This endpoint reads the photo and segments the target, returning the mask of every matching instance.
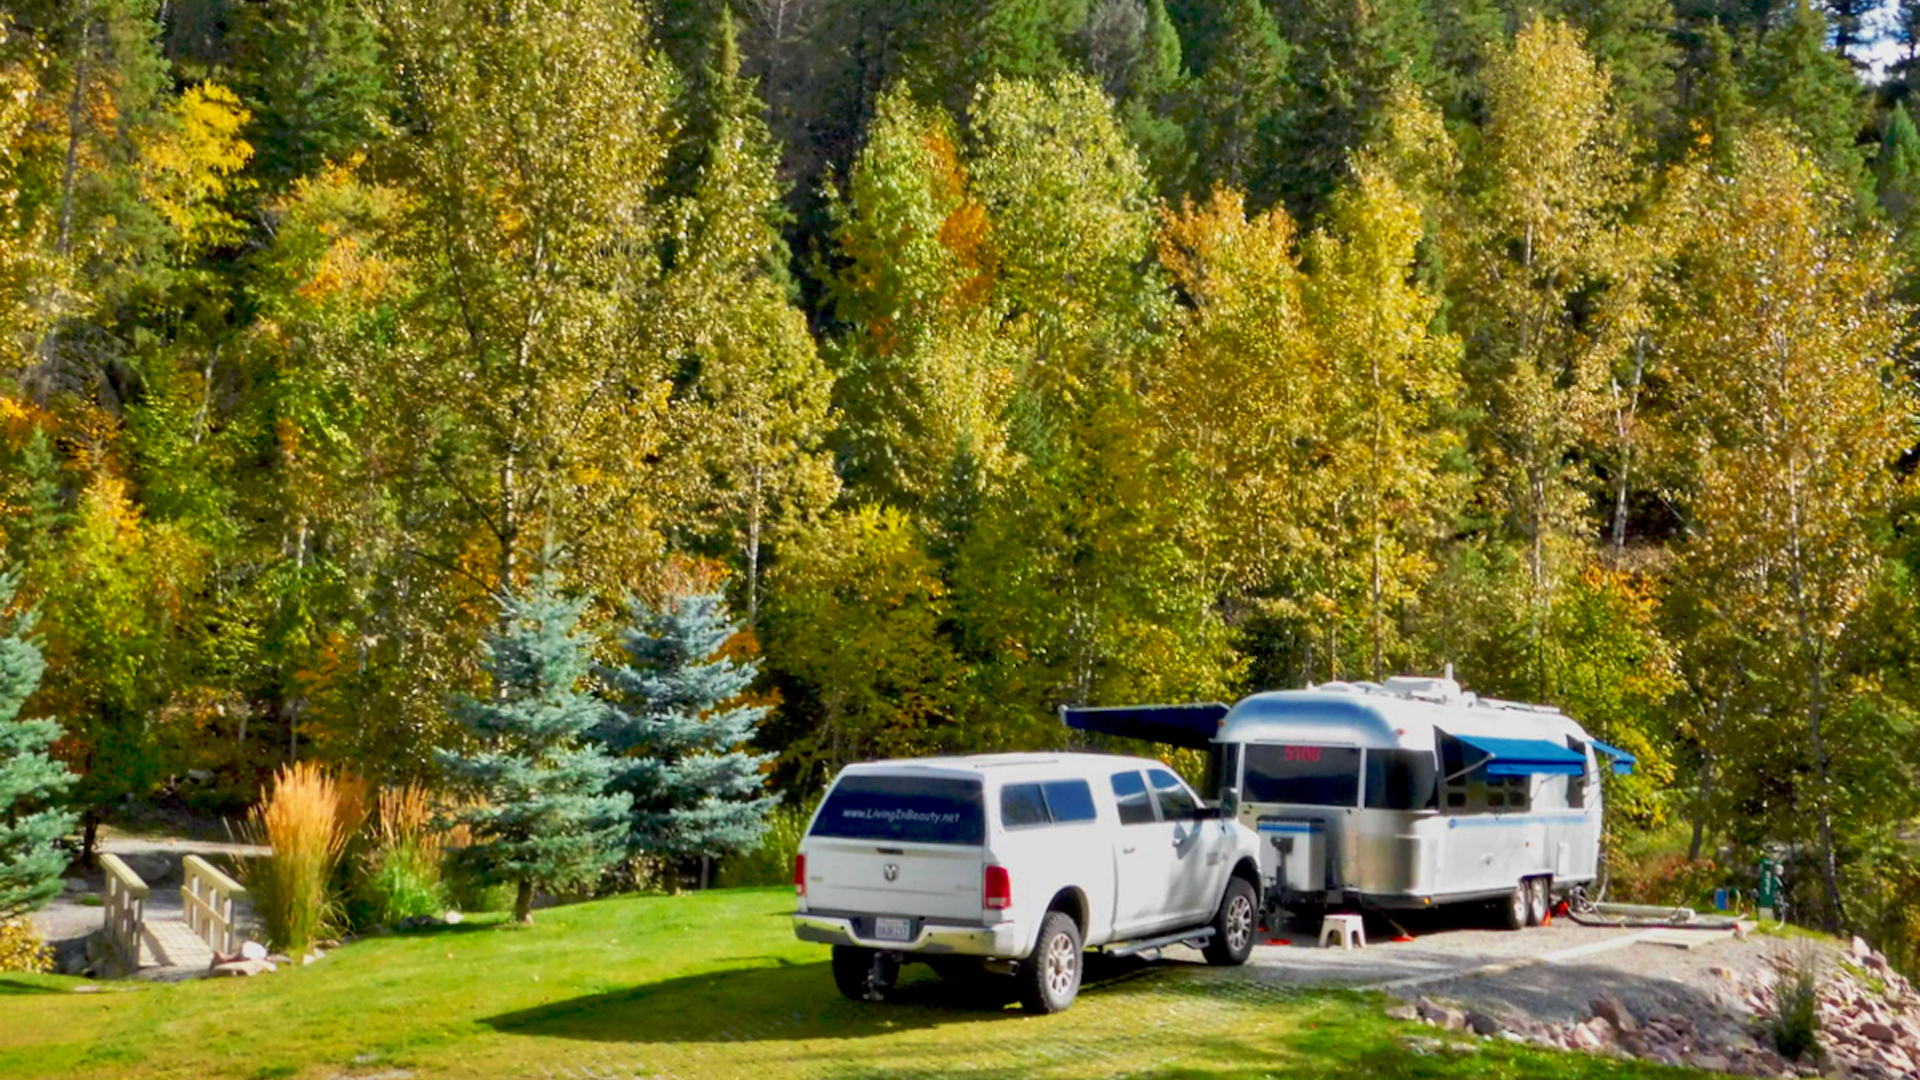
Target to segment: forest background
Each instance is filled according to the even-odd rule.
[[[1056,706],[1227,699],[1252,690],[1452,668],[1480,694],[1556,703],[1643,764],[1612,787],[1616,832],[1677,835],[1672,873],[1733,881],[1763,853],[1786,859],[1801,920],[1864,933],[1910,965],[1920,952],[1920,786],[1913,308],[1920,273],[1920,138],[1905,105],[1920,53],[1920,2],[1877,31],[1864,4],[1760,0],[734,0],[2,0],[0,45],[0,564],[36,617],[47,670],[24,715],[57,718],[87,832],[129,804],[190,791],[196,810],[242,811],[279,764],[315,759],[382,782],[444,782],[434,749],[464,744],[449,702],[488,691],[482,643],[501,623],[497,594],[555,574],[609,655],[624,608],[724,588],[740,626],[726,652],[757,663],[770,783],[802,806],[841,763],[874,756],[1063,745]],[[1853,59],[1885,31],[1899,58],[1879,73]]]

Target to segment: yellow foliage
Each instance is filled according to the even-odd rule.
[[[142,191],[164,220],[176,230],[183,248],[190,251],[238,237],[241,224],[217,205],[218,199],[250,182],[235,176],[252,157],[253,147],[239,136],[251,116],[231,90],[217,84],[208,83],[188,88],[171,106],[172,127],[141,146]]]
[[[52,952],[45,944],[29,919],[23,917],[0,922],[0,972],[44,973],[52,971]]]

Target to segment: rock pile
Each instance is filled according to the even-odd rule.
[[[1776,973],[1766,969],[1747,974],[1724,968],[1711,969],[1727,984],[1728,1013],[1698,1017],[1679,1015],[1638,1016],[1611,993],[1592,999],[1589,1018],[1571,1023],[1494,1016],[1426,998],[1388,1010],[1391,1017],[1486,1037],[1748,1076],[1784,1078],[1830,1076],[1859,1080],[1920,1080],[1920,992],[1887,965],[1884,957],[1858,939],[1820,974],[1816,995],[1820,1058],[1789,1061],[1773,1049],[1769,1023],[1776,1014]]]

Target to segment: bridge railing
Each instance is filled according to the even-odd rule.
[[[105,929],[109,944],[123,971],[130,973],[137,971],[140,965],[145,907],[150,891],[148,885],[122,860],[114,854],[101,854],[98,861],[106,874]]]
[[[184,879],[181,889],[184,920],[190,929],[218,953],[229,956],[238,953],[247,936],[236,920],[236,902],[249,898],[248,890],[198,855],[188,855],[184,860]]]

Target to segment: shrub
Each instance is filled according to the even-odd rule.
[[[0,972],[44,973],[52,970],[52,952],[44,943],[30,920],[23,917],[0,922]]]
[[[768,827],[758,846],[748,853],[730,858],[723,864],[715,882],[718,887],[771,886],[792,884],[794,861],[812,813],[812,807],[781,806],[768,815]]]
[[[436,915],[448,908],[448,891],[442,877],[443,837],[434,827],[432,801],[427,789],[416,785],[384,789],[379,793],[369,849],[359,859],[361,872],[355,887],[351,912],[357,925],[394,924],[409,918]]]
[[[1813,947],[1806,946],[1792,950],[1782,950],[1771,958],[1776,973],[1773,1014],[1768,1022],[1769,1033],[1776,1049],[1787,1059],[1796,1060],[1818,1054],[1818,1032],[1817,993],[1820,974],[1818,956]]]
[[[356,798],[352,783],[344,786],[313,763],[299,763],[277,771],[272,789],[253,812],[249,829],[256,841],[270,847],[270,855],[247,863],[245,881],[271,944],[297,957],[337,923],[338,909],[328,886],[343,853],[350,830],[358,825],[357,814],[362,813],[364,786]]]

